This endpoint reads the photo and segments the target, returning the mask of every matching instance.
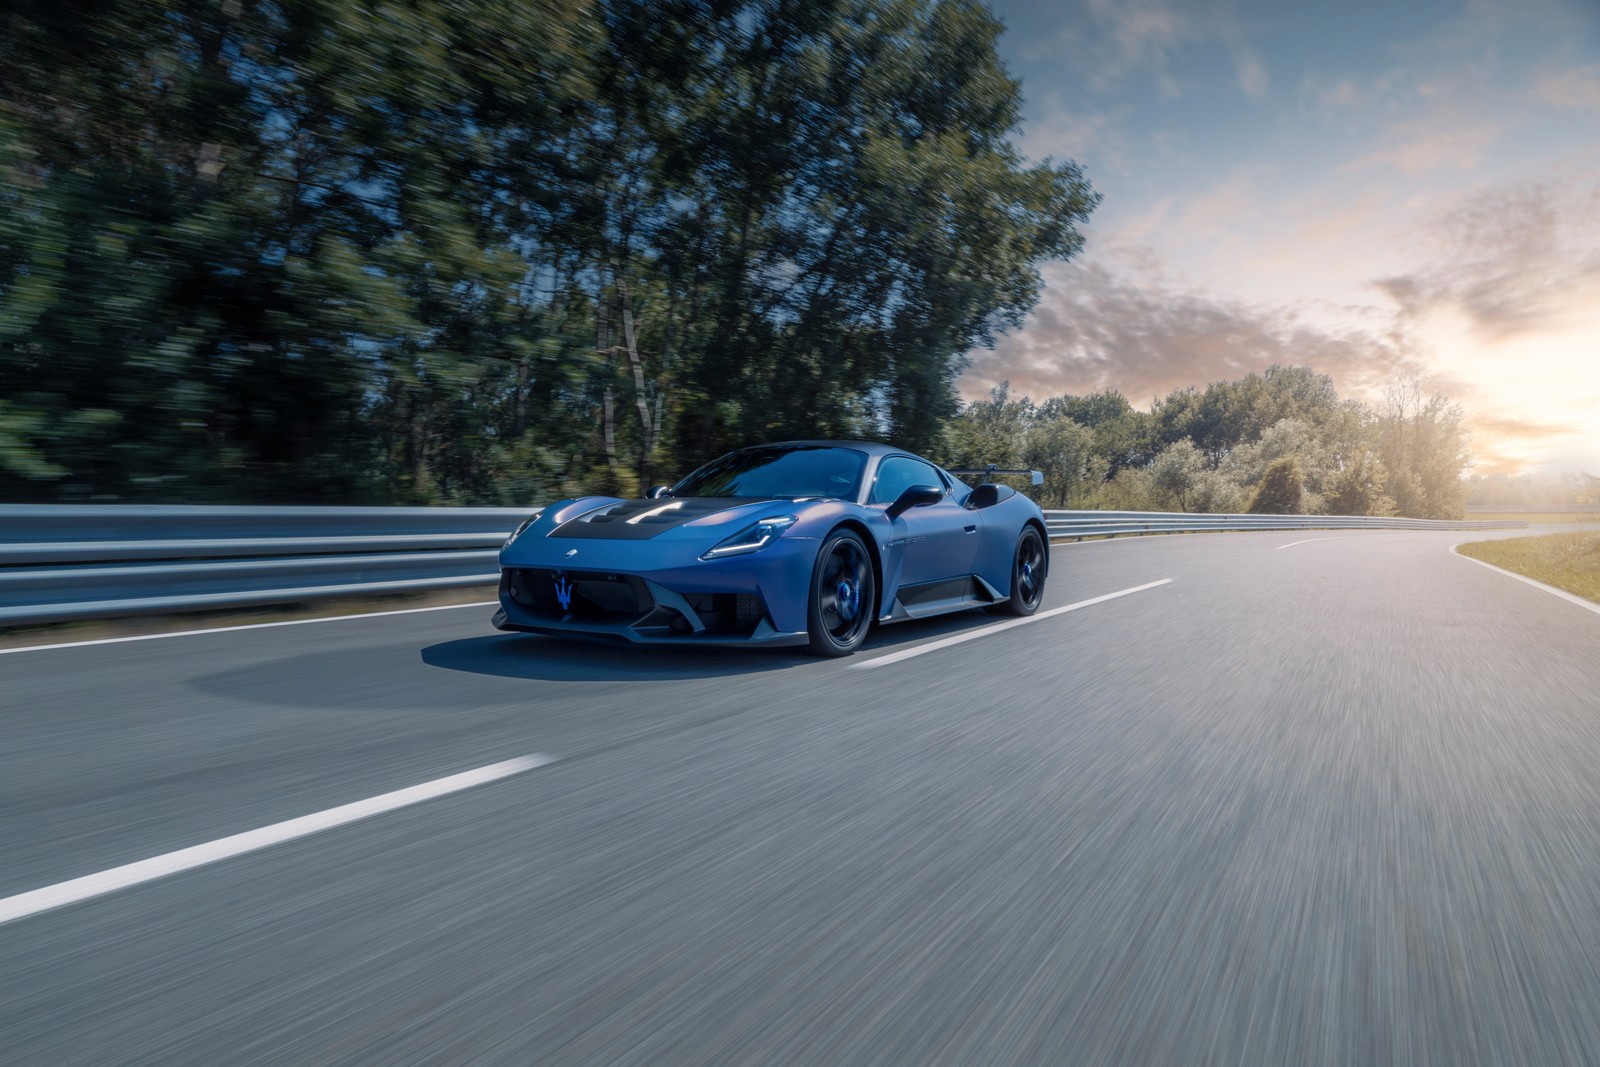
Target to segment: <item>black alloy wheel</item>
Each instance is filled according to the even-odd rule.
[[[1036,528],[1030,525],[1025,528],[1019,538],[1013,564],[1010,599],[991,608],[992,612],[1017,616],[1030,616],[1037,611],[1042,601],[1048,566],[1043,541]]]
[[[861,645],[871,624],[875,601],[875,577],[867,548],[859,536],[847,529],[836,532],[825,541],[814,568],[808,610],[808,632],[811,652],[821,656],[838,657],[850,655]]]

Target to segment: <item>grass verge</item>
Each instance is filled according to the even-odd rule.
[[[1600,532],[1573,532],[1467,543],[1458,546],[1458,552],[1600,603]]]
[[[1600,512],[1467,512],[1465,518],[1469,520],[1480,521],[1523,520],[1532,525],[1559,524],[1600,523]]]

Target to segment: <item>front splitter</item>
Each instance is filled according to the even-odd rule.
[[[576,620],[554,623],[512,622],[503,607],[493,615],[492,624],[502,631],[531,633],[559,637],[617,639],[640,645],[745,648],[798,646],[809,642],[807,632],[786,632],[774,630],[764,619],[752,634],[733,636],[706,634],[644,634],[625,624],[611,625],[588,623]]]

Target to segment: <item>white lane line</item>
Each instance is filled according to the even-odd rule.
[[[467,608],[479,608],[498,605],[498,600],[466,603],[312,618],[149,634],[10,648],[0,648],[0,655],[15,653],[92,646],[268,628],[304,625],[335,621],[341,621]]]
[[[1463,542],[1451,546],[1450,551],[1459,557],[1561,598],[1592,612],[1600,615],[1600,604],[1553,586],[1456,551]]]
[[[531,754],[322,811],[5,898],[0,898],[0,925],[63,906],[285,842],[525,772],[555,762],[554,756]]]
[[[1280,550],[1299,545],[1319,541],[1342,539],[1347,538],[1333,537],[1321,537],[1317,538],[1305,539],[1276,547]]]
[[[902,651],[849,664],[852,669],[874,668],[906,660],[927,653],[1024,625],[1171,583],[1172,579],[1163,579],[1157,581],[1066,605],[1026,617],[987,626],[979,630],[934,641]]]

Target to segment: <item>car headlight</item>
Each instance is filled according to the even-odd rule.
[[[775,516],[762,519],[732,535],[701,555],[701,560],[711,560],[755,552],[765,547],[785,530],[797,521],[795,516]]]
[[[504,543],[502,548],[508,547],[530,526],[541,516],[543,510],[542,508],[535,511],[527,518],[520,523]]]

